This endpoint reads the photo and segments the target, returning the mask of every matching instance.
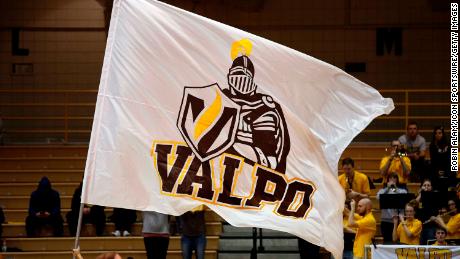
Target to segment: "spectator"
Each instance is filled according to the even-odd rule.
[[[353,159],[349,158],[342,159],[342,168],[344,173],[339,176],[339,182],[344,189],[348,199],[353,199],[357,200],[368,197],[370,192],[370,188],[368,179],[366,175],[354,170],[354,163]]]
[[[395,172],[398,176],[399,187],[407,190],[408,177],[411,171],[411,163],[409,158],[405,156],[401,148],[401,144],[398,139],[391,142],[391,151],[390,155],[382,158],[380,165],[380,172],[383,177],[384,181],[386,180],[389,174]]]
[[[412,167],[411,182],[418,182],[422,179],[426,178],[424,161],[426,149],[426,142],[424,138],[418,132],[418,126],[416,122],[410,122],[407,126],[407,133],[399,137],[399,142],[404,145],[406,149],[407,155],[410,159]]]
[[[452,175],[450,168],[450,146],[448,141],[444,132],[444,128],[442,126],[438,126],[434,128],[431,142],[429,148],[432,173],[431,179],[448,178],[455,179],[455,175]]]
[[[131,228],[132,226],[135,222],[137,218],[137,215],[135,210],[124,209],[120,208],[114,208],[112,217],[111,218],[115,225],[115,231],[111,234],[117,237],[119,237],[122,235],[126,237],[131,235]]]
[[[5,221],[5,219],[2,207],[0,207],[0,239],[1,241],[3,231],[2,226],[2,225]]]
[[[106,223],[106,217],[104,211],[104,207],[100,206],[94,205],[90,207],[85,205],[83,209],[82,218],[82,224],[91,223],[93,224],[96,230],[96,236],[103,236],[104,230]],[[82,184],[81,182],[80,184],[76,189],[72,197],[71,210],[66,216],[69,227],[70,234],[75,237],[78,223],[79,211],[81,202]]]
[[[307,259],[314,258],[318,258],[320,253],[320,246],[315,245],[303,239],[299,238],[298,239],[298,243],[300,259]]]
[[[62,236],[63,232],[63,220],[61,215],[60,206],[60,197],[58,192],[52,189],[50,181],[47,177],[43,177],[40,181],[38,187],[36,191],[32,192],[30,199],[29,208],[29,214],[26,219],[26,228],[27,236],[30,237],[36,236],[36,233],[39,228],[45,225],[51,225],[53,228],[53,232],[54,236]]]
[[[420,236],[422,229],[422,225],[421,221],[415,218],[415,208],[410,204],[405,205],[405,218],[403,215],[399,215],[399,226],[398,223],[398,217],[394,217],[393,220],[394,225],[393,230],[392,236],[393,238],[393,242],[397,242],[399,240],[400,243],[410,245],[420,245]]]
[[[381,209],[381,223],[380,225],[382,234],[384,239],[384,243],[392,243],[393,220],[393,216],[398,216],[398,209]],[[405,194],[407,193],[406,189],[398,188],[398,175],[395,173],[390,173],[387,178],[387,185],[383,188],[378,191],[376,196],[379,201],[380,195],[385,194]]]
[[[422,192],[431,192],[432,190],[432,185],[431,180],[427,179],[424,179],[421,185],[417,195],[416,199],[420,204],[421,200]]]
[[[346,200],[344,209],[343,214],[343,218],[344,240],[344,244],[343,259],[352,259],[353,257],[353,244],[357,230],[356,227],[349,227],[348,223],[348,219],[350,214],[350,200]],[[362,218],[362,217],[357,214],[355,214],[355,221]]]
[[[460,239],[460,213],[458,212],[457,205],[458,201],[452,200],[452,199],[448,201],[448,215],[450,215],[450,219],[449,219],[447,224],[445,224],[445,222],[442,216],[440,215],[437,216],[432,218],[440,227],[444,228],[447,232],[447,239]]]
[[[169,220],[168,215],[156,212],[150,211],[143,211],[143,226],[142,231],[144,243],[147,255],[147,259],[165,259],[167,255],[168,248],[170,236],[169,225]]]
[[[433,207],[433,203],[430,201],[422,201],[422,193],[432,193],[433,191],[431,180],[425,179],[422,183],[420,189],[416,198],[417,201],[422,203],[422,207],[419,211],[419,219],[424,223],[422,229],[421,237],[420,242],[421,245],[426,245],[429,239],[435,236],[436,228],[436,224],[428,219],[432,218],[430,217],[437,215],[438,211],[437,210],[438,208]]]
[[[442,228],[438,227],[436,230],[435,234],[436,242],[431,245],[438,246],[446,246],[448,245],[445,239],[446,237],[446,230]]]
[[[420,207],[420,203],[415,199],[413,199],[409,201],[408,204],[412,207],[413,207],[415,211],[415,215],[416,215],[417,215]],[[415,216],[413,216],[415,217],[417,216]]]
[[[193,251],[195,251],[197,259],[204,259],[204,255],[206,244],[206,234],[205,236],[206,227],[204,215],[204,207],[205,206],[201,205],[191,211],[185,213],[178,218],[178,225],[180,232],[182,235],[181,239],[182,257],[185,259],[191,259]]]
[[[354,258],[364,258],[364,250],[365,245],[371,244],[376,232],[376,222],[374,217],[372,213],[372,202],[367,198],[362,198],[358,203],[357,212],[362,218],[355,221],[355,201],[351,200],[350,204],[351,210],[349,216],[348,223],[348,227],[352,228],[356,226],[357,230],[356,235],[353,247],[353,254]]]

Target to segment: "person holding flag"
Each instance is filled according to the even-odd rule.
[[[358,203],[357,209],[356,207],[356,203],[353,199],[350,201],[350,205],[351,209],[349,214],[348,223],[348,227],[352,228],[355,227],[357,228],[356,235],[353,247],[353,258],[364,258],[365,246],[371,244],[376,232],[376,221],[372,213],[372,204],[371,200],[367,198],[362,198]],[[355,220],[355,210],[362,218]]]

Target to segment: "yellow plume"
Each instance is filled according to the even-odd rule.
[[[251,54],[252,50],[252,44],[250,40],[246,38],[245,38],[238,41],[233,42],[231,48],[231,53],[230,53],[232,60],[233,60],[239,56],[240,54],[248,56]]]

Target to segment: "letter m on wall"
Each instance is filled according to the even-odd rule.
[[[402,56],[402,28],[377,28],[376,33],[376,56],[383,56],[386,52],[390,54],[393,50],[396,56]]]

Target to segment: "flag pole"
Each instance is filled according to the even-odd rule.
[[[80,248],[79,247],[79,240],[81,231],[82,219],[83,211],[84,207],[84,203],[81,203],[80,205],[78,221],[77,228],[76,236],[75,241],[74,249]],[[73,257],[73,259],[75,259],[76,258],[74,254]]]

